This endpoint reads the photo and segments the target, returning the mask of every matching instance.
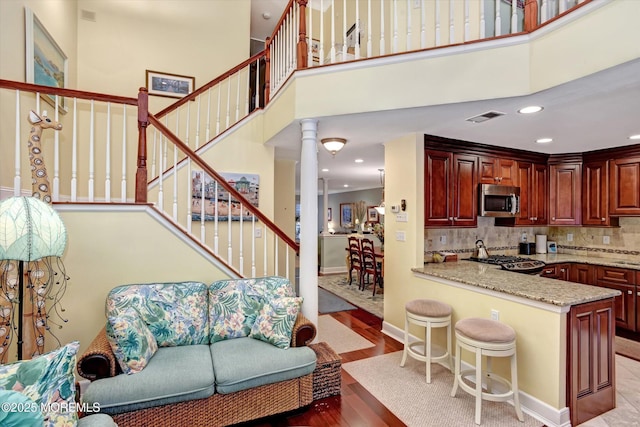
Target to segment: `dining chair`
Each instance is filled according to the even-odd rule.
[[[360,240],[355,237],[349,237],[348,240],[349,247],[348,248],[349,272],[349,285],[351,285],[353,280],[353,270],[357,271],[358,275],[358,283],[359,289],[362,285],[363,275],[363,269],[362,254],[361,249]]]
[[[363,292],[368,284],[373,283],[373,297],[376,293],[376,286],[382,286],[382,278],[381,263],[377,261],[375,253],[373,249],[363,245],[362,256],[362,262],[363,266],[361,286],[360,288]],[[368,280],[365,283],[364,277],[366,276]]]

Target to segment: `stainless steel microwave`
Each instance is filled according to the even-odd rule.
[[[520,211],[520,187],[487,184],[479,184],[479,216],[492,217],[515,217]]]

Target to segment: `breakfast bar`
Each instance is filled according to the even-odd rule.
[[[453,323],[467,317],[492,317],[513,327],[517,333],[518,357],[518,376],[523,406],[549,420],[549,425],[576,425],[615,407],[615,378],[614,345],[615,327],[614,298],[621,293],[616,290],[507,271],[496,265],[461,260],[457,262],[425,263],[423,267],[412,269],[417,284],[422,287],[424,296],[448,303],[453,307]],[[497,373],[506,373],[509,366],[493,363]]]

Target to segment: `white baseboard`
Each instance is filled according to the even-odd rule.
[[[557,409],[522,391],[519,391],[520,402],[522,411],[543,423],[549,427],[571,427],[569,408],[565,407],[561,409]],[[382,334],[383,333],[401,343],[404,343],[404,329],[401,329],[383,320]],[[463,362],[462,370],[474,368],[467,363]],[[417,337],[410,335],[409,338],[410,342],[419,341]],[[438,362],[445,367],[446,364]],[[513,404],[513,402],[508,403]]]
[[[323,274],[331,274],[344,273],[348,273],[348,271],[345,266],[342,266],[338,267],[321,267],[320,269],[320,273]]]

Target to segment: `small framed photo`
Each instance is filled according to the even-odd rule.
[[[311,39],[311,44],[312,58],[314,63],[319,63],[320,45],[320,41],[317,39]]]
[[[327,215],[328,221],[332,221],[332,208],[327,208]]]
[[[378,223],[379,221],[379,216],[378,211],[377,211],[375,206],[369,206],[367,209],[367,222],[374,223]]]
[[[195,77],[186,76],[146,70],[146,87],[150,95],[153,95],[176,98],[181,98],[193,92],[195,85]]]
[[[31,9],[25,7],[25,22],[26,82],[41,85],[59,88],[66,88],[68,84],[68,58]],[[46,94],[42,94],[42,98],[51,105],[55,107],[55,96]],[[62,113],[66,113],[66,103],[64,97],[60,97],[59,102],[59,109]]]
[[[353,203],[340,203],[340,226],[344,228],[349,228],[353,227],[353,220],[352,216]]]

